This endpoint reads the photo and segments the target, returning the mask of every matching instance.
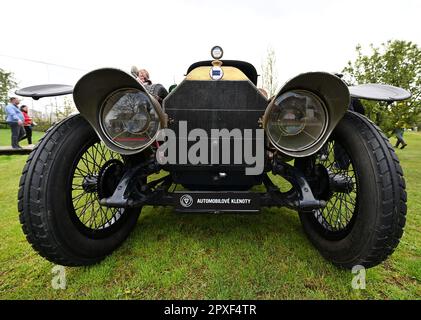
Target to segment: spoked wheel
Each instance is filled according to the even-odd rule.
[[[359,186],[355,172],[353,162],[345,147],[338,141],[330,139],[322,149],[314,158],[317,168],[324,171],[324,189],[319,190],[319,198],[327,201],[326,207],[315,211],[314,216],[319,223],[321,230],[327,238],[338,239],[345,237],[350,231],[358,213],[358,200]]]
[[[71,204],[76,218],[74,223],[79,224],[80,230],[91,236],[100,236],[107,233],[119,220],[124,214],[125,208],[114,208],[104,207],[99,204],[99,199],[111,196],[124,172],[124,164],[121,155],[111,151],[101,142],[97,141],[93,141],[92,145],[87,145],[80,153],[79,159],[75,159],[75,166],[73,172],[69,177],[71,180]]]
[[[402,235],[405,223],[406,205],[406,195],[402,169],[392,147],[387,139],[375,125],[363,116],[349,111],[338,125],[326,145],[315,155],[304,161],[296,161],[296,165],[305,171],[304,163],[309,161],[314,165],[317,176],[312,187],[316,197],[327,201],[327,207],[311,212],[300,212],[300,218],[306,235],[326,259],[341,267],[350,268],[356,265],[362,265],[366,267],[372,267],[384,261],[396,248]]]
[[[28,240],[39,253],[50,261],[63,265],[88,265],[98,262],[115,249],[123,242],[136,224],[140,209],[107,208],[100,206],[99,199],[111,196],[123,173],[127,161],[119,155],[108,150],[99,140],[92,128],[79,114],[61,122],[50,130],[29,157],[21,178],[19,193],[19,207],[21,224]]]

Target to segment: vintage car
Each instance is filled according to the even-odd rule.
[[[18,90],[17,94],[37,98],[72,93],[79,113],[58,123],[48,131],[30,155],[22,173],[18,198],[20,220],[27,239],[38,253],[50,261],[61,265],[76,266],[95,264],[112,252],[124,241],[136,224],[143,206],[171,206],[180,213],[258,213],[262,207],[287,207],[297,211],[305,234],[325,258],[340,267],[349,268],[358,265],[373,267],[385,260],[397,247],[405,226],[406,204],[405,182],[399,161],[386,136],[366,117],[348,109],[351,97],[393,102],[409,98],[411,94],[402,89],[386,85],[370,84],[348,87],[338,75],[322,72],[311,72],[298,75],[286,83],[274,97],[267,97],[257,86],[258,73],[251,63],[234,60],[222,60],[223,49],[217,45],[211,52],[213,60],[197,62],[189,67],[184,80],[170,93],[161,85],[143,85],[135,76],[116,69],[106,68],[93,71],[83,76],[74,87],[61,85],[42,85]]]

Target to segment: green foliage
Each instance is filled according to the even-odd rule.
[[[421,51],[417,44],[405,41],[396,40],[384,43],[379,47],[375,47],[372,43],[370,46],[371,52],[367,55],[363,54],[363,48],[359,45],[356,47],[357,57],[354,62],[348,62],[348,66],[343,70],[346,80],[351,84],[378,83],[388,84],[400,87],[406,89],[412,93],[412,98],[402,102],[394,103],[390,105],[380,102],[362,101],[366,108],[367,116],[370,118],[385,131],[389,133],[401,122],[407,127],[417,126],[421,112]]]
[[[65,119],[73,113],[77,111],[75,106],[72,101],[72,100],[67,97],[64,98],[63,106],[61,109],[57,109],[56,114],[56,118],[59,120]]]
[[[4,70],[0,68],[0,121],[4,119],[4,111],[3,106],[7,104],[9,99],[9,91],[14,88],[15,88],[17,84],[15,81],[11,72],[7,72]]]
[[[33,131],[42,132],[46,132],[52,125],[52,123],[48,121],[44,120],[36,120],[36,124],[37,125],[33,126]]]

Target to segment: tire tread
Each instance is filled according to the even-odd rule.
[[[383,261],[394,252],[402,237],[406,220],[406,214],[407,210],[406,203],[407,196],[406,191],[406,186],[401,165],[397,156],[393,148],[385,134],[369,119],[357,113],[350,112],[346,116],[353,124],[358,131],[367,139],[368,143],[372,148],[372,151],[376,158],[376,162],[379,178],[378,182],[381,186],[382,200],[382,209],[377,226],[374,229],[374,235],[367,247],[367,251],[362,253],[360,259],[359,264],[369,267],[377,265]]]
[[[18,204],[19,218],[22,228],[27,240],[31,245],[35,251],[48,260],[54,263],[61,265],[71,266],[92,264],[97,262],[102,259],[94,259],[90,260],[77,257],[73,255],[62,247],[55,237],[53,232],[51,232],[50,227],[42,213],[45,209],[41,205],[40,198],[44,196],[41,186],[44,178],[44,174],[48,168],[48,162],[53,151],[58,147],[60,138],[67,130],[71,129],[73,124],[77,121],[78,115],[75,115],[63,120],[50,128],[40,140],[34,149],[30,154],[24,166],[19,184],[18,199]]]

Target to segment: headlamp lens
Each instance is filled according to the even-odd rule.
[[[307,91],[297,90],[286,92],[277,97],[270,111],[266,127],[266,131],[271,142],[279,148],[291,151],[296,151],[305,150],[321,139],[326,128],[328,116],[325,106],[321,99],[313,93]]]
[[[123,89],[113,93],[106,99],[101,111],[101,125],[106,135],[112,143],[119,147],[132,150],[141,149],[148,145],[155,137],[160,127],[160,123],[158,115],[155,110],[152,103],[147,95],[137,89]]]

